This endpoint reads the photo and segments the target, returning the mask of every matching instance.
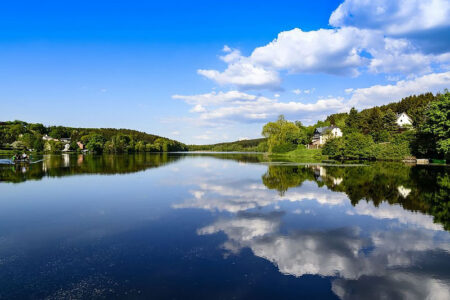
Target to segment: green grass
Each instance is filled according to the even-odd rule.
[[[322,162],[320,161],[325,160],[329,157],[322,155],[322,150],[320,149],[316,149],[296,148],[298,149],[285,153],[274,153],[270,154],[271,157],[282,158],[283,158],[287,159],[291,161],[302,162]]]

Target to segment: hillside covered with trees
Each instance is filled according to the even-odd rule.
[[[359,112],[353,107],[349,113],[339,113],[328,116],[325,121],[318,121],[315,125],[305,126],[299,121],[291,122],[280,116],[277,121],[267,123],[263,128],[262,133],[267,139],[268,150],[272,153],[283,153],[306,148],[306,145],[310,144],[316,128],[334,125],[342,130],[344,136],[328,139],[322,149],[322,153],[332,158],[343,159],[403,159],[410,156],[433,158],[450,158],[450,94],[447,90],[443,93],[435,95],[429,93],[407,97],[398,102],[363,110]],[[412,126],[399,127],[396,122],[397,114],[405,113],[412,119]]]
[[[127,129],[97,128],[76,128],[60,126],[47,126],[37,123],[29,123],[21,121],[0,122],[0,145],[2,149],[14,150],[31,149],[40,152],[57,152],[62,150],[67,142],[70,146],[70,150],[80,150],[80,143],[87,150],[98,153],[107,152],[107,153],[152,152],[185,151],[187,148],[183,143],[154,135]]]
[[[246,152],[266,152],[268,148],[267,147],[267,143],[265,138],[258,139],[253,139],[243,140],[232,142],[221,143],[206,145],[189,145],[188,147],[190,151],[210,151],[225,152],[232,151],[237,152],[241,151]]]

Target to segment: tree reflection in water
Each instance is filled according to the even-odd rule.
[[[450,236],[442,229],[449,230],[448,196],[450,191],[448,168],[428,166],[407,166],[403,164],[378,163],[373,165],[349,167],[313,165],[269,165],[260,182],[226,178],[202,178],[198,184],[198,188],[192,191],[192,198],[175,205],[174,208],[199,208],[211,211],[228,212],[233,214],[227,217],[221,216],[213,223],[198,229],[197,234],[205,236],[220,233],[227,235],[222,247],[226,256],[239,254],[242,249],[247,248],[255,255],[273,263],[281,273],[298,277],[309,274],[331,278],[333,291],[340,299],[446,299],[450,297],[448,271],[450,267]],[[286,220],[288,214],[307,213],[298,209],[294,210],[287,208],[285,212],[279,206],[283,201],[300,202],[313,199],[320,205],[331,209],[351,203],[353,209],[344,209],[346,217],[360,216],[377,220],[380,224],[368,229],[360,219],[355,218],[354,226],[335,227],[331,225],[315,226],[306,221],[306,228],[290,228]],[[323,219],[329,211],[319,212],[312,219]],[[298,215],[298,219],[307,219],[306,215]]]
[[[122,155],[90,155],[76,154],[48,155],[38,158],[44,161],[35,164],[19,165],[0,165],[0,181],[18,183],[30,180],[39,180],[45,177],[59,177],[83,174],[122,174],[133,173],[146,170],[146,169],[159,167],[176,161],[183,157],[176,155],[170,155],[166,153],[157,154],[149,153],[144,154]]]
[[[262,183],[269,189],[276,189],[282,198],[288,189],[301,186],[305,181],[313,181],[320,187],[325,187],[334,192],[343,192],[354,206],[362,206],[361,201],[371,202],[375,207],[379,207],[381,203],[398,204],[410,211],[417,211],[434,216],[434,222],[442,224],[446,230],[450,230],[450,205],[448,200],[450,196],[450,176],[448,167],[416,166],[412,167],[399,163],[377,163],[367,166],[360,166],[350,167],[311,165],[312,166],[269,165],[267,171],[262,177]],[[132,173],[162,166],[174,162],[192,154],[152,154],[148,153],[132,155],[94,155],[70,154],[44,156],[42,162],[29,165],[0,165],[0,181],[18,183],[28,180],[39,180],[45,177],[58,177],[81,174],[121,174]],[[219,159],[229,159],[241,162],[259,163],[267,159],[263,155],[247,154],[218,154],[198,153],[193,156],[212,156]],[[250,197],[258,197],[249,190],[246,194]],[[255,202],[253,207],[260,205]]]
[[[0,178],[2,182],[12,182],[16,183],[48,177],[58,177],[81,174],[124,174],[137,172],[166,165],[188,157],[192,159],[185,165],[181,164],[181,172],[176,176],[183,176],[190,197],[170,205],[173,209],[195,208],[218,213],[197,228],[197,234],[204,237],[219,233],[224,234],[221,246],[225,256],[237,255],[244,249],[250,249],[254,255],[273,263],[281,273],[299,278],[307,274],[330,278],[332,291],[342,299],[362,299],[377,298],[400,299],[449,298],[450,242],[449,231],[449,169],[445,167],[423,166],[409,166],[393,163],[377,163],[364,166],[345,167],[341,166],[270,164],[266,167],[259,163],[268,161],[263,155],[235,154],[213,154],[216,160],[203,158],[212,154],[140,154],[136,155],[80,155],[46,156],[42,163],[22,166],[0,166]],[[204,165],[209,164],[208,171],[191,171],[196,161]],[[221,168],[225,160],[238,161],[226,171]],[[174,180],[168,184],[181,185]],[[314,213],[310,211],[311,206],[317,209]],[[126,217],[124,224],[133,219]]]
[[[305,181],[315,181],[319,187],[325,186],[332,191],[345,193],[353,205],[357,206],[361,201],[371,202],[375,207],[379,207],[381,203],[386,202],[391,205],[398,204],[410,211],[417,211],[432,215],[435,222],[442,224],[446,230],[450,230],[450,207],[449,203],[450,193],[450,178],[449,169],[445,167],[419,166],[410,167],[400,163],[379,163],[369,166],[344,167],[332,166],[269,166],[267,171],[262,177],[263,184],[270,189],[276,189],[282,196],[289,188],[298,187]]]

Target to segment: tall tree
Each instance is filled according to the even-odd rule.
[[[425,113],[425,122],[421,129],[422,132],[431,136],[435,143],[437,152],[446,158],[450,159],[450,93],[447,89],[444,94],[439,95],[438,100],[431,102],[428,108]]]
[[[397,117],[395,113],[389,108],[383,117],[383,125],[384,129],[391,133],[395,132],[398,126],[397,127],[396,121]]]
[[[358,114],[358,111],[353,107],[352,107],[349,113],[349,115],[345,122],[346,128],[351,131],[354,131],[359,129],[360,123],[360,118]]]
[[[368,132],[377,143],[381,140],[381,136],[383,128],[383,123],[381,111],[378,107],[374,107],[370,112],[368,122]]]

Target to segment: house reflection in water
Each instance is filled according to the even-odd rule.
[[[398,188],[397,188],[400,195],[404,198],[405,198],[411,193],[411,189],[407,188],[406,188],[403,186],[398,186]]]
[[[342,183],[343,179],[344,178],[338,177],[338,178],[328,175],[325,167],[317,165],[310,166],[310,167],[314,172],[314,176],[317,181],[322,181],[322,182],[326,179],[330,179],[334,186],[336,186]]]
[[[63,161],[62,163],[63,167],[69,167],[70,165],[70,155],[68,154],[62,154]]]
[[[77,158],[77,164],[78,166],[82,165],[84,160],[84,156],[83,154],[79,154]]]

